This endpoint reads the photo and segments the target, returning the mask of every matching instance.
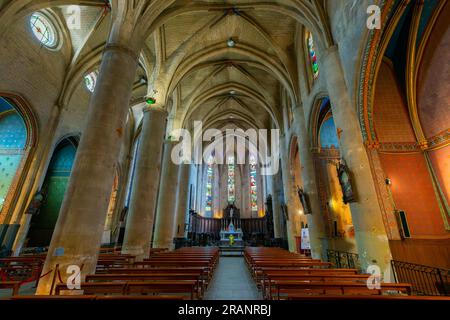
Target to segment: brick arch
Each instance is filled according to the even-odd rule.
[[[414,132],[409,116],[407,104],[398,85],[391,61],[385,58],[381,64],[376,82],[374,102],[374,111],[373,115],[374,127],[378,141],[382,143],[407,142],[416,142],[416,138]]]

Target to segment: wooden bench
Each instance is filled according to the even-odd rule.
[[[142,282],[138,281],[134,282],[84,282],[80,284],[80,291],[83,291],[83,295],[94,295],[98,294],[107,295],[116,294],[120,295],[141,294],[177,293],[185,293],[190,295],[190,299],[199,298],[196,289],[196,285],[197,281],[193,280],[185,280],[169,281],[159,280],[157,281],[148,281]],[[74,292],[80,292],[77,290],[69,290],[65,284],[57,284],[55,288],[55,295],[61,295],[61,292],[67,291]]]
[[[35,281],[35,285],[38,286],[39,279],[43,266],[45,260],[45,256],[39,255],[34,256],[29,256],[9,257],[0,259],[0,280],[5,278],[9,281],[22,281],[26,280]]]
[[[358,274],[358,269],[327,269],[305,268],[282,268],[284,269],[269,267],[260,267],[256,269],[256,276],[255,280],[258,285],[269,275],[290,275],[294,276],[315,275],[353,275]]]
[[[179,280],[192,280],[196,281],[196,290],[199,297],[203,297],[206,286],[205,282],[200,278],[200,274],[182,273],[148,273],[144,274],[103,274],[87,275],[85,281],[86,282],[94,282],[103,281],[107,282],[120,281],[141,281],[139,282],[166,280],[172,281]]]
[[[291,281],[314,282],[352,282],[367,283],[367,279],[369,278],[369,275],[361,274],[350,274],[344,275],[328,274],[322,274],[298,275],[290,273],[291,274],[276,274],[278,275],[270,274],[266,274],[266,276],[262,282],[262,292],[265,297],[271,297],[271,292],[270,292],[273,281]]]
[[[121,295],[109,296],[83,295],[68,296],[42,295],[36,295],[34,296],[18,296],[12,297],[8,300],[18,300],[27,301],[31,300],[46,301],[77,301],[114,300],[120,301],[123,300],[184,300],[187,298],[184,296],[169,295],[163,296],[164,295],[154,296],[125,296]]]
[[[292,298],[293,297],[299,297],[312,294],[319,294],[326,295],[330,294],[335,295],[353,295],[357,294],[370,295],[380,295],[388,291],[402,292],[410,296],[411,292],[411,284],[397,283],[381,283],[379,289],[369,289],[366,283],[350,282],[311,282],[297,281],[275,280],[271,282],[271,287],[269,299],[273,299],[275,293],[276,300],[280,300],[282,294]]]
[[[19,291],[22,283],[19,281],[0,281],[0,289],[12,289],[12,296],[15,296],[19,294]]]

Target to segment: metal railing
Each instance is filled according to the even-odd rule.
[[[334,264],[336,268],[360,269],[359,257],[358,254],[354,253],[340,251],[332,250],[327,250],[327,256],[328,262],[330,262]]]
[[[400,261],[392,260],[391,263],[395,279],[398,282],[407,283],[411,283],[413,294],[420,295],[450,295],[450,270],[423,265],[416,264]]]

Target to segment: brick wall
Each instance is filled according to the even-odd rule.
[[[449,128],[450,128],[450,2],[448,2],[442,10],[426,46],[420,67],[418,76],[417,99],[419,116],[424,131],[427,138],[431,137]]]
[[[396,81],[394,72],[387,62],[383,60],[379,71],[376,86],[374,104],[374,123],[377,136],[380,142],[415,142],[416,140],[409,117],[407,106],[398,86]]]

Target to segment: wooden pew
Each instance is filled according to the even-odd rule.
[[[12,296],[15,296],[19,294],[19,291],[22,283],[19,281],[0,281],[0,289],[12,289]]]
[[[423,301],[450,301],[450,297],[442,296],[417,296],[395,295],[306,295],[300,295],[298,296],[292,295],[286,297],[286,300],[297,300],[318,301],[341,300],[353,300],[357,301],[368,300],[374,300],[391,301],[400,300]]]
[[[190,293],[190,299],[202,299],[198,295],[196,288],[197,281],[193,280],[184,280],[172,281],[166,280],[168,281],[142,282],[128,282],[126,289],[126,294],[142,294],[169,293]]]
[[[285,269],[296,268],[303,268],[301,269],[318,267],[323,268],[329,268],[332,264],[328,262],[305,262],[301,261],[295,262],[291,261],[287,262],[281,260],[278,262],[274,261],[266,262],[260,262],[256,264],[254,264],[251,268],[251,272],[254,278],[256,279],[257,278],[258,270],[265,267],[277,268],[281,270]]]
[[[45,255],[37,255],[35,256],[29,256],[9,257],[0,259],[0,279],[6,279],[8,283],[8,281],[35,281],[35,285],[37,286],[39,281],[39,277],[42,270],[45,259]]]
[[[152,296],[125,296],[121,295],[109,296],[84,295],[66,296],[58,295],[60,296],[50,295],[45,296],[41,295],[36,295],[34,296],[15,296],[10,298],[9,300],[14,300],[31,301],[35,300],[42,301],[84,301],[107,300],[112,301],[131,300],[184,300],[187,298],[184,296],[169,295],[163,296],[164,295]]]
[[[273,281],[290,281],[313,282],[351,282],[366,283],[370,275],[362,274],[349,274],[345,275],[327,274],[318,274],[300,275],[291,273],[289,274],[279,274],[275,275],[266,273],[266,275],[262,282],[262,291],[264,297],[271,297],[272,291],[271,293],[272,285]]]
[[[200,274],[184,273],[180,269],[179,273],[159,273],[133,274],[103,274],[87,275],[85,281],[86,282],[94,282],[103,281],[107,282],[120,281],[124,281],[128,282],[133,281],[138,281],[142,282],[153,281],[165,280],[169,281],[188,280],[192,280],[196,281],[196,289],[198,297],[203,297],[206,286],[205,282],[200,278]]]
[[[84,282],[80,284],[81,291],[83,291],[83,295],[107,295],[116,294],[121,295],[142,294],[177,293],[185,293],[190,295],[190,299],[194,299],[199,298],[196,289],[196,280],[178,280],[176,281],[162,280],[156,281],[146,281],[142,282],[138,281],[126,282]],[[61,292],[69,291],[74,292],[73,290],[69,290],[65,284],[57,284],[55,288],[55,295],[61,295]]]
[[[275,280],[271,282],[270,299],[273,299],[275,294],[275,299],[280,300],[283,294],[289,297],[299,297],[312,294],[320,294],[325,295],[329,294],[336,295],[342,294],[343,295],[353,295],[357,294],[368,295],[380,295],[388,291],[392,291],[401,292],[410,295],[411,293],[411,284],[397,283],[381,283],[379,289],[369,289],[366,283],[350,282],[340,282],[336,281],[330,282],[311,282],[297,281]]]

